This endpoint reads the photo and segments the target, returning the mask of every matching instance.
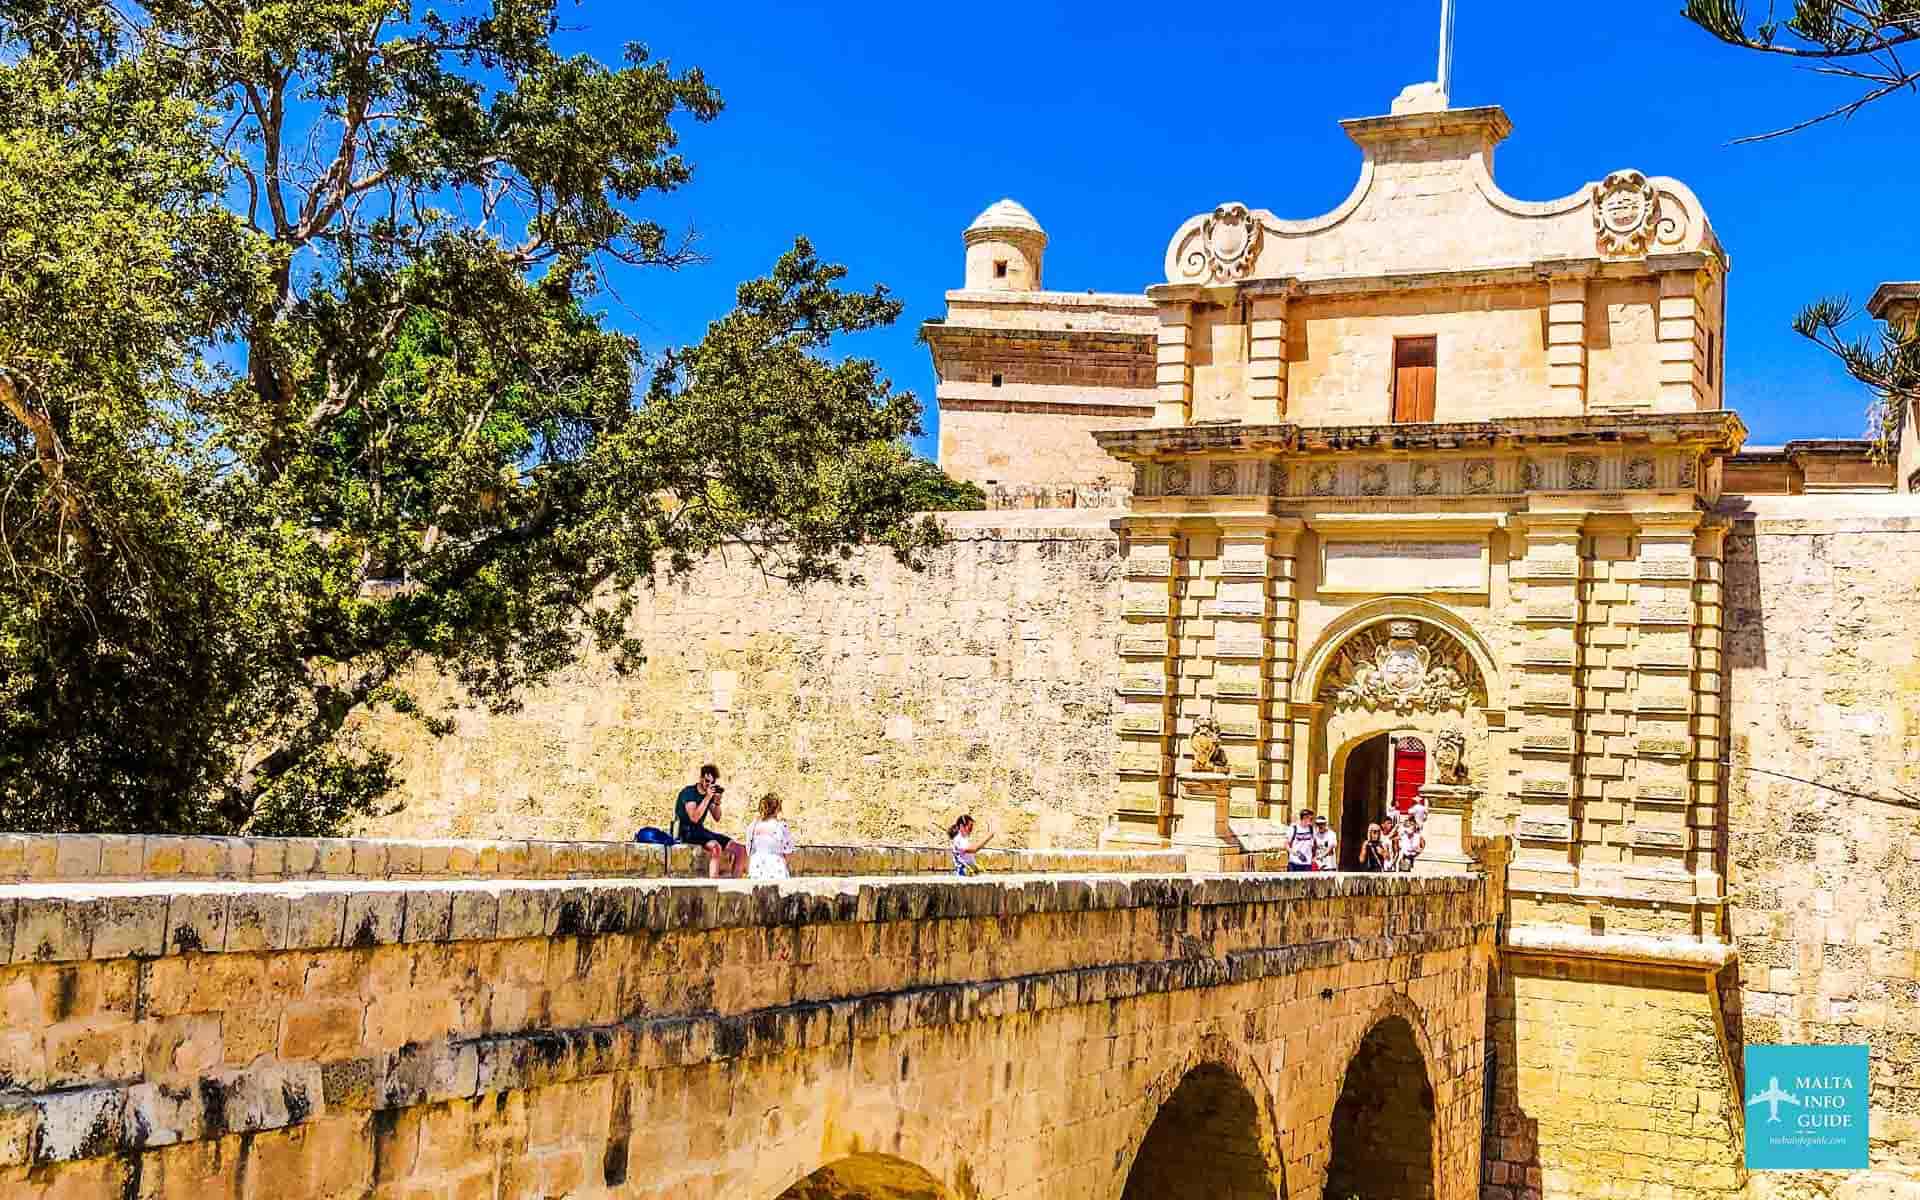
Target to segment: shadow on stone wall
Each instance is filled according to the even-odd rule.
[[[1512,972],[1498,967],[1490,972],[1491,993],[1487,1007],[1486,1109],[1483,1138],[1482,1200],[1524,1200],[1541,1195],[1538,1123],[1520,1107],[1518,1099],[1518,1054],[1515,987]]]

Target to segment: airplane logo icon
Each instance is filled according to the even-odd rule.
[[[1777,1076],[1771,1076],[1768,1089],[1753,1096],[1748,1102],[1748,1108],[1767,1103],[1769,1110],[1768,1123],[1779,1123],[1778,1107],[1782,1102],[1797,1107],[1802,1104],[1795,1095],[1784,1090],[1780,1086]]]

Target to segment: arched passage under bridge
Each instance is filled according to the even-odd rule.
[[[821,1168],[782,1191],[774,1200],[950,1200],[950,1193],[938,1180],[923,1168],[899,1158],[876,1154],[859,1154],[842,1159]]]
[[[1217,1200],[1273,1200],[1283,1194],[1279,1173],[1269,1162],[1261,1134],[1261,1114],[1254,1096],[1236,1072],[1222,1063],[1208,1062],[1191,1069],[1159,1110],[1133,1161],[1121,1200],[1182,1200],[1190,1196],[1205,1196]]]
[[[1413,1029],[1403,1017],[1390,1014],[1367,1032],[1347,1067],[1333,1115],[1326,1197],[1342,1200],[1431,1200],[1435,1195],[1434,1140],[1435,1096]]]

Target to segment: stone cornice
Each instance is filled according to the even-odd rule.
[[[1499,105],[1348,119],[1339,122],[1352,140],[1363,147],[1376,144],[1481,132],[1491,143],[1503,140],[1512,132],[1511,120]]]
[[[1003,354],[1009,351],[1020,354],[1067,354],[1094,361],[1116,358],[1129,360],[1152,357],[1154,337],[1151,333],[1097,329],[1029,329],[953,324],[929,321],[921,326],[922,336],[936,354],[961,355],[973,350]]]
[[[1227,423],[1093,432],[1093,437],[1103,450],[1124,461],[1145,462],[1212,453],[1260,452],[1270,455],[1306,455],[1343,452],[1415,452],[1558,446],[1590,447],[1631,443],[1696,446],[1720,454],[1736,453],[1747,434],[1744,424],[1732,409],[1707,412],[1513,418],[1484,422],[1322,426]]]
[[[1718,970],[1738,957],[1734,947],[1718,941],[1682,941],[1658,936],[1632,934],[1598,935],[1561,927],[1520,925],[1508,928],[1502,943],[1504,952],[1549,957],[1590,958],[1647,963],[1712,971]]]

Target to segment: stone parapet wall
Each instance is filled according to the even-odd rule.
[[[626,842],[506,841],[351,838],[301,839],[94,835],[0,835],[0,882],[77,882],[172,880],[230,881],[637,878],[682,877],[705,873],[705,853],[693,846],[664,847]],[[796,876],[893,876],[951,872],[952,856],[945,846],[799,846],[787,861]],[[988,850],[979,851],[979,864],[988,872],[1044,874],[1178,873],[1184,869],[1185,857],[1172,851]]]
[[[775,885],[543,881],[496,884],[328,882],[0,886],[23,955],[0,971],[0,1191],[11,1196],[554,1196],[566,1194],[708,1197],[726,1177],[765,1197],[838,1156],[881,1145],[983,1198],[1023,1196],[1056,1165],[1073,1173],[1058,1196],[1104,1196],[1165,1095],[1198,1060],[1227,1063],[1253,1086],[1291,1180],[1325,1171],[1324,1124],[1354,1042],[1386,1014],[1410,1020],[1432,1085],[1441,1198],[1467,1200],[1475,1186],[1484,982],[1498,906],[1483,878],[1047,878],[803,881]],[[954,1129],[1008,1087],[1008,1154],[956,1161]]]

